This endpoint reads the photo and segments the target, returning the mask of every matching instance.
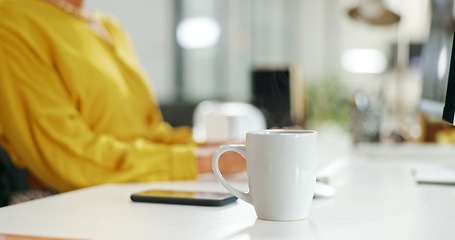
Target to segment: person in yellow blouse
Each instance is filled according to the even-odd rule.
[[[86,12],[83,7],[83,0],[0,0],[0,145],[8,152],[15,166],[27,169],[38,181],[48,188],[61,192],[104,183],[195,179],[199,173],[211,171],[211,157],[216,148],[197,144],[193,139],[190,128],[173,128],[163,120],[160,110],[125,32],[113,18],[101,13]],[[226,160],[223,167],[225,173],[235,173],[245,170],[245,162],[238,154],[225,155]]]

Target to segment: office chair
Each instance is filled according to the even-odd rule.
[[[12,193],[17,192],[24,191],[29,189],[27,177],[27,171],[23,169],[20,169],[14,166],[9,157],[7,153],[4,149],[0,148],[0,207],[8,205],[9,199]]]

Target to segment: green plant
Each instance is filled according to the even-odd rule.
[[[344,129],[348,129],[349,125],[349,96],[347,88],[344,86],[336,76],[330,76],[319,79],[316,79],[308,83],[307,100],[307,106],[308,110],[307,115],[307,120],[309,125],[318,125],[327,122],[333,122],[335,123]]]

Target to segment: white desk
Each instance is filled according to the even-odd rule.
[[[71,192],[8,207],[0,208],[0,233],[7,233],[44,236],[93,239],[206,239],[210,240],[223,239],[363,239],[398,239],[402,240],[437,239],[455,239],[455,186],[427,185],[417,185],[411,174],[412,162],[406,161],[385,160],[356,157],[333,183],[338,193],[330,199],[314,199],[309,219],[295,222],[272,222],[257,220],[253,207],[239,200],[234,204],[223,207],[205,207],[139,203],[133,203],[128,199],[131,193],[153,187],[181,189],[225,191],[214,179],[203,179],[197,182],[182,182],[146,184],[106,185]],[[237,187],[246,188],[245,182],[236,182]]]

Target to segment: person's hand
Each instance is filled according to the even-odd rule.
[[[241,172],[246,170],[246,162],[244,158],[239,154],[235,152],[226,152],[221,155],[219,161],[219,167],[221,172],[225,174],[232,174]],[[196,151],[197,159],[198,157],[199,172],[202,173],[212,172],[212,158],[215,152],[219,146],[212,145],[200,146]]]

